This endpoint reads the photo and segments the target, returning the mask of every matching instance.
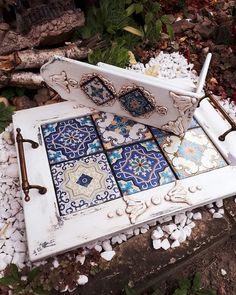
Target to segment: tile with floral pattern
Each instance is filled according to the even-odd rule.
[[[192,176],[215,169],[226,166],[227,164],[221,155],[210,141],[207,136],[201,128],[196,128],[188,130],[183,138],[178,137],[174,135],[171,135],[164,137],[159,138],[158,141],[162,151],[171,164],[173,169],[176,173],[179,178],[182,179],[187,177]]]
[[[112,165],[112,168],[118,181],[119,186],[124,195],[128,195],[156,187],[160,185],[168,183],[174,181],[175,177],[172,172],[165,159],[158,148],[157,144],[152,140],[140,143],[136,143],[125,147],[116,149],[108,153],[108,157]]]
[[[74,159],[88,155],[102,150],[102,147],[91,118],[88,116],[79,118],[66,120],[48,124],[42,125],[42,130],[47,151],[50,164],[57,163],[62,161]]]
[[[105,149],[109,149],[121,146],[139,141],[150,139],[152,138],[152,134],[148,129],[148,127],[140,123],[135,122],[124,117],[120,117],[109,113],[97,113],[92,116],[102,141]]]
[[[65,215],[77,212],[77,211],[91,207],[116,199],[120,197],[120,192],[111,170],[105,154],[103,153],[98,153],[75,160],[55,164],[51,166],[51,171],[55,188],[59,210],[61,215]]]

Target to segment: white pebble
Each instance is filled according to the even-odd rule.
[[[224,213],[224,209],[219,209],[218,212],[219,213],[223,215]]]
[[[88,283],[88,277],[85,275],[79,275],[79,277],[77,281],[78,285],[86,285],[84,284]]]
[[[180,242],[177,240],[176,240],[171,244],[171,248],[174,248],[180,246]]]
[[[0,163],[4,163],[8,161],[9,155],[6,151],[0,151]]]
[[[219,208],[223,207],[223,200],[219,200],[215,202],[216,206]]]
[[[213,208],[209,209],[209,212],[212,214],[216,213],[215,212],[215,210],[216,209]]]
[[[212,203],[205,206],[209,209],[210,209],[214,207],[214,206]]]
[[[135,228],[137,229],[134,229],[134,235],[136,236],[140,234],[140,232],[139,228]]]
[[[176,225],[179,224],[184,220],[185,220],[186,216],[184,213],[180,213],[176,215],[175,214],[174,221]]]
[[[161,243],[161,249],[162,247],[165,251],[166,250],[170,248],[170,244],[168,239],[164,239]]]
[[[102,246],[101,245],[97,245],[94,247],[96,251],[101,252],[102,250]]]
[[[141,228],[140,230],[141,234],[143,234],[147,232],[148,230],[145,228]]]
[[[102,258],[106,260],[106,261],[110,261],[114,256],[115,255],[115,251],[105,251],[100,254]]]
[[[152,232],[151,238],[154,240],[156,240],[162,238],[164,234],[162,230],[161,231],[155,230]]]
[[[176,224],[168,224],[170,225],[165,225],[162,227],[163,231],[164,231],[168,234],[170,235],[173,231],[177,229],[177,228]]]
[[[174,240],[178,240],[180,236],[180,231],[177,229],[171,234],[170,239]]]
[[[161,240],[159,239],[157,240],[153,240],[152,245],[153,243],[153,247],[156,251],[157,250],[161,248]]]
[[[192,230],[191,227],[187,226],[186,226],[183,228],[185,232],[187,237],[190,237],[191,235]]]
[[[195,227],[197,225],[193,222],[189,223],[188,225],[191,229]]]
[[[190,219],[192,219],[193,215],[193,212],[189,211],[187,213],[187,217]]]
[[[110,240],[105,240],[104,242],[103,240],[102,246],[105,251],[112,251],[112,247],[110,243]]]
[[[76,262],[80,262],[81,265],[83,265],[85,261],[86,257],[85,255],[77,255],[76,258]]]
[[[197,212],[193,214],[193,219],[196,220],[201,220],[202,218],[202,214],[199,212]]]
[[[213,214],[213,218],[218,219],[223,217],[220,213],[216,212]]]
[[[18,170],[18,165],[16,163],[12,163],[14,164],[10,164],[7,168],[5,173],[6,175],[6,176],[10,177],[15,178],[19,177]]]
[[[167,222],[172,221],[172,217],[171,216],[167,216],[163,218],[163,222]]]
[[[222,276],[228,275],[227,274],[227,272],[223,269],[221,269],[221,272]]]
[[[57,259],[54,259],[52,263],[54,268],[58,268],[60,264],[59,263]]]
[[[187,236],[183,228],[179,228],[180,235],[178,239],[179,242],[181,243],[185,241],[187,237]]]

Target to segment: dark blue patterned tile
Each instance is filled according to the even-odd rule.
[[[134,117],[142,117],[148,115],[154,111],[155,109],[155,102],[152,97],[151,94],[144,90],[139,87],[133,86],[128,86],[122,88],[119,94],[119,100],[123,108],[128,112]]]
[[[141,143],[131,145],[108,152],[108,156],[117,179],[120,188],[125,195],[132,194],[141,191],[153,188],[163,184],[171,182],[175,180],[175,176],[174,176],[165,159],[158,148],[154,140]]]
[[[73,159],[85,156],[102,150],[102,148],[93,124],[91,118],[88,116],[79,118],[73,119],[42,125],[42,130],[44,137],[45,143],[47,150],[49,161],[51,164]]]
[[[124,117],[117,116],[110,113],[97,113],[92,115],[97,129],[101,138],[103,145],[105,149],[109,149],[125,145],[139,141],[150,139],[153,137],[147,126],[140,123],[135,122]]]
[[[111,103],[115,101],[116,95],[115,89],[112,83],[100,75],[98,74],[86,74],[85,76],[84,74],[80,82],[80,86],[81,88],[88,97],[97,105],[103,105],[109,103]]]
[[[111,171],[105,154],[99,153],[85,157],[78,160],[73,160],[62,163],[52,165],[51,169],[53,180],[55,187],[59,210],[61,215],[65,215],[77,212],[77,211],[91,207],[119,198],[120,194],[117,184]]]

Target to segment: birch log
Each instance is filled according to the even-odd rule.
[[[40,74],[38,74],[30,72],[22,72],[8,73],[4,73],[0,72],[0,88],[5,86],[9,86],[22,87],[33,89],[37,89],[45,86],[45,83],[43,79]]]

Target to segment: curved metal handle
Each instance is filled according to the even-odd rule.
[[[16,139],[18,146],[19,157],[20,163],[20,167],[22,178],[22,189],[25,195],[25,198],[24,198],[26,202],[30,201],[29,190],[32,189],[38,189],[39,193],[41,194],[45,194],[47,191],[48,190],[44,187],[37,185],[30,185],[28,181],[27,171],[26,167],[24,151],[23,143],[28,142],[26,143],[30,143],[32,148],[35,149],[39,147],[38,143],[28,139],[24,139],[21,133],[21,129],[19,128],[16,129],[17,133]]]

